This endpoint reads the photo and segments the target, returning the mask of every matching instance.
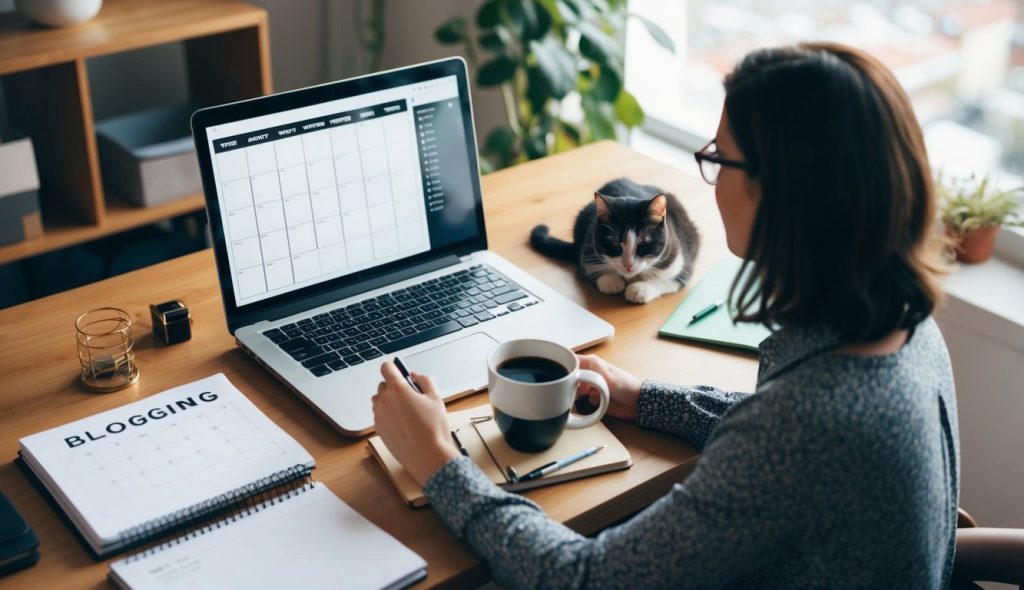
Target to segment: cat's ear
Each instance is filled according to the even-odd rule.
[[[595,191],[594,196],[597,218],[605,222],[611,219],[612,215],[610,205],[604,196]]]
[[[667,211],[667,197],[663,194],[658,194],[649,201],[647,206],[648,218],[651,223],[655,224],[659,224],[664,221]]]

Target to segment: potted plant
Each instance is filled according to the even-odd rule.
[[[965,180],[945,182],[940,177],[938,185],[942,202],[942,215],[946,234],[956,241],[956,259],[970,264],[984,262],[991,257],[996,238],[1002,226],[1015,226],[1024,227],[1024,216],[1021,212],[1021,203],[1018,197],[1024,193],[1024,186],[1008,190],[1000,190],[993,187],[989,174],[977,180],[973,175]]]
[[[475,16],[475,36],[466,19],[459,15],[447,21],[435,31],[436,40],[447,45],[462,45],[477,84],[482,87],[499,87],[504,102],[507,124],[490,131],[481,147],[481,167],[486,171],[571,148],[590,141],[617,138],[617,127],[635,127],[643,121],[643,111],[635,97],[623,88],[623,53],[621,43],[627,19],[634,18],[643,24],[655,41],[670,51],[674,51],[673,41],[657,24],[627,11],[626,0],[488,0],[481,5]],[[572,95],[578,96],[582,114],[581,121],[567,115],[562,101]]]

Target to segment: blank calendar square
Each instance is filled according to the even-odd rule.
[[[246,207],[252,206],[253,202],[249,180],[248,176],[243,178],[224,183],[222,186],[225,204],[225,208],[230,211]]]
[[[262,259],[258,236],[251,237],[237,240],[232,243],[232,248],[235,260],[236,267],[243,269],[250,267],[261,265]]]
[[[402,226],[419,222],[420,216],[420,207],[421,203],[417,197],[408,197],[403,199],[399,199],[394,202],[394,206],[396,221],[396,225]]]
[[[357,181],[363,178],[362,167],[360,156],[358,152],[351,153],[335,156],[334,161],[337,184],[341,185]]]
[[[338,194],[341,211],[346,211],[363,208],[367,206],[365,195],[365,186],[363,182],[359,181],[355,181],[347,184],[338,186]]]
[[[386,202],[386,204],[375,206],[369,208],[369,217],[371,233],[375,233],[387,229],[395,228],[395,219],[394,208],[392,204]]]
[[[372,241],[369,235],[360,237],[347,239],[346,244],[346,250],[349,266],[357,266],[371,262],[374,258],[372,246]]]
[[[384,128],[385,141],[389,145],[401,143],[409,141],[409,129],[410,123],[408,114],[400,114],[386,117],[381,120]]]
[[[373,234],[373,245],[375,258],[379,259],[391,257],[398,253],[398,240],[397,233],[394,229],[377,232]]]
[[[231,237],[236,240],[249,237],[257,234],[257,223],[254,207],[249,207],[228,213],[228,225]]]
[[[262,293],[266,291],[266,285],[262,266],[240,269],[236,274],[238,281],[238,287],[242,297],[251,297]]]
[[[322,273],[329,273],[338,271],[344,269],[347,265],[346,249],[344,243],[338,243],[321,248],[319,252],[320,268]]]
[[[413,144],[409,142],[403,142],[396,144],[389,144],[387,148],[387,152],[389,167],[392,172],[402,170],[411,169],[414,165],[412,149],[413,149]]]
[[[340,212],[337,190],[333,187],[325,189],[311,192],[310,197],[314,219],[319,219],[330,216],[339,214]]]
[[[305,162],[311,162],[332,156],[332,145],[329,131],[325,129],[324,130],[307,133],[301,136],[303,144],[305,157]]]
[[[300,282],[315,278],[320,275],[319,254],[316,250],[301,254],[293,255],[292,260],[296,282]]]
[[[343,232],[341,218],[339,214],[334,216],[321,219],[314,222],[317,245],[321,248],[331,245],[343,242]]]
[[[356,124],[359,147],[362,150],[383,146],[385,142],[382,122],[378,120],[372,120]]]
[[[368,179],[387,173],[388,169],[387,154],[385,147],[378,147],[370,149],[364,149],[360,152],[363,168],[363,176]]]
[[[300,137],[296,136],[277,140],[270,143],[274,146],[277,160],[276,167],[280,170],[304,163],[304,151]]]
[[[347,240],[356,237],[370,235],[369,217],[366,209],[358,209],[356,210],[346,211],[343,215],[343,221],[344,233]]]
[[[292,225],[307,222],[312,220],[312,214],[309,196],[305,194],[284,198],[284,207],[287,224]]]
[[[308,192],[307,174],[306,165],[298,165],[280,170],[279,175],[281,187],[282,195],[286,197],[302,193]]]
[[[272,291],[292,284],[294,283],[290,258],[268,262],[265,266],[265,271],[268,290]]]
[[[390,177],[386,175],[371,178],[367,178],[365,182],[366,196],[366,202],[371,207],[378,204],[390,202],[392,197]]]
[[[287,258],[290,253],[289,248],[287,231],[281,228],[280,230],[270,231],[260,234],[260,242],[263,254],[263,259],[267,261],[274,261]]]
[[[290,250],[293,255],[310,251],[315,250],[317,245],[315,232],[313,223],[309,222],[295,226],[288,226],[287,231],[289,240]]]
[[[278,172],[275,170],[257,175],[252,178],[252,184],[253,200],[257,203],[265,203],[281,199],[281,190]]]
[[[309,187],[311,191],[320,189],[336,185],[336,179],[334,171],[333,158],[327,158],[316,161],[310,161],[307,165],[307,174]]]
[[[420,249],[423,245],[423,235],[422,230],[419,224],[409,224],[411,225],[399,226],[397,231],[399,242],[399,250],[405,252]]]
[[[250,176],[254,176],[271,171],[276,171],[277,165],[275,150],[272,142],[268,142],[251,146],[246,149],[248,164],[248,172]]]
[[[414,169],[410,168],[405,170],[391,172],[391,185],[394,198],[398,199],[417,195],[418,191],[417,180],[418,182],[418,172]]]
[[[245,150],[239,149],[219,153],[216,157],[216,161],[220,175],[220,180],[222,183],[250,176],[249,175]]]
[[[280,200],[255,206],[257,222],[260,232],[266,232],[284,228],[285,222],[283,204]]]

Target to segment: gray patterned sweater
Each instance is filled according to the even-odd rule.
[[[589,539],[546,517],[535,503],[497,488],[465,457],[451,460],[428,480],[424,491],[443,521],[489,562],[495,581],[508,588],[938,588],[948,586],[953,558],[959,475],[959,454],[954,386],[947,350],[936,324],[930,319],[920,325],[899,352],[883,356],[860,357],[833,352],[838,340],[827,330],[787,328],[770,336],[761,346],[756,395],[728,392],[705,386],[673,386],[644,381],[636,419],[639,425],[679,434],[703,450],[698,466],[684,482],[627,522]]]

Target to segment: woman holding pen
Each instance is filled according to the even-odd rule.
[[[420,484],[443,521],[489,562],[496,581],[504,587],[843,588],[936,588],[948,586],[954,554],[959,476],[959,453],[954,386],[947,349],[931,315],[940,301],[938,251],[931,242],[935,195],[922,134],[906,95],[891,72],[870,55],[838,44],[806,44],[749,53],[725,80],[726,98],[717,134],[696,156],[705,180],[714,186],[730,250],[752,267],[751,280],[734,286],[737,319],[778,328],[760,347],[760,369],[754,393],[729,392],[705,385],[683,386],[644,381],[592,355],[581,356],[582,367],[602,373],[612,391],[608,414],[682,436],[703,450],[697,469],[665,496],[628,521],[588,539],[547,518],[533,502],[497,488],[451,444],[443,406],[429,376],[413,375],[426,395],[417,395],[390,362],[381,367],[384,380],[374,401],[377,430],[388,447]]]

